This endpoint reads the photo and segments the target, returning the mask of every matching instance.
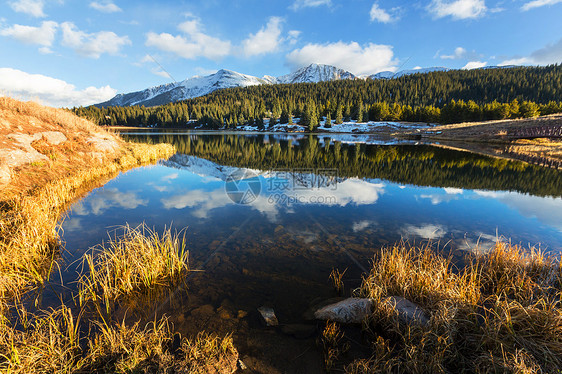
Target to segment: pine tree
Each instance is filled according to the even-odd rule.
[[[336,111],[335,124],[339,124],[343,123],[343,110],[341,104],[338,104]]]
[[[326,128],[330,128],[332,127],[331,124],[331,114],[329,110],[328,111],[326,117],[325,123],[324,127]]]

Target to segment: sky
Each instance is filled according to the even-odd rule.
[[[59,107],[88,105],[108,100],[118,93],[126,93],[227,69],[255,76],[280,76],[313,63],[333,65],[359,75],[368,75],[383,71],[394,71],[438,66],[459,69],[506,65],[544,65],[562,62],[562,0],[220,0],[162,1],[124,0],[0,0],[0,94]]]

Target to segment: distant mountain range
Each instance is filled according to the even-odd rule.
[[[390,79],[399,78],[407,75],[440,71],[448,71],[449,69],[442,67],[434,67],[422,69],[404,70],[397,72],[385,71],[366,77],[359,77],[345,70],[330,65],[312,64],[292,73],[278,77],[266,76],[260,78],[223,69],[214,74],[202,77],[197,76],[182,81],[149,88],[141,91],[123,94],[119,94],[108,101],[95,105],[99,107],[143,105],[147,107],[161,105],[206,95],[220,89],[239,87],[244,87],[267,84],[315,83],[324,81],[366,79]]]

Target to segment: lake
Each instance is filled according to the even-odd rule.
[[[130,170],[91,192],[71,207],[62,224],[66,264],[63,275],[66,285],[74,281],[79,260],[85,251],[118,233],[123,224],[134,226],[144,223],[158,231],[170,226],[178,231],[184,229],[192,269],[184,289],[174,293],[171,302],[162,300],[148,308],[151,312],[135,318],[147,318],[152,312],[169,314],[179,332],[195,335],[199,330],[233,334],[242,358],[265,371],[313,372],[321,369],[321,355],[313,334],[306,335],[306,326],[316,326],[306,319],[306,311],[317,301],[337,296],[329,280],[332,269],[347,270],[343,278],[346,297],[361,283],[361,277],[380,248],[404,240],[416,245],[430,243],[437,249],[451,254],[461,262],[465,251],[486,251],[498,240],[508,240],[528,248],[534,246],[558,255],[562,249],[562,172],[522,163],[427,145],[362,135],[336,135],[140,132],[124,133],[130,141],[174,143],[179,153],[157,165]],[[261,306],[273,307],[283,328],[272,330],[261,326],[257,310]],[[296,325],[305,331],[300,335],[293,333]]]

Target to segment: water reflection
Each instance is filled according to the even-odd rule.
[[[244,354],[277,355],[282,367],[300,353],[279,349],[282,344],[302,352],[317,352],[314,338],[303,342],[263,330],[252,316],[263,305],[272,306],[282,324],[303,323],[303,315],[315,299],[336,296],[327,279],[333,268],[348,269],[344,281],[348,294],[359,282],[375,253],[383,246],[403,240],[417,243],[431,241],[448,250],[487,250],[502,235],[514,242],[560,251],[562,247],[562,196],[560,172],[457,152],[451,153],[425,146],[378,146],[345,144],[330,138],[300,137],[191,136],[175,136],[152,140],[173,140],[182,153],[156,166],[131,170],[92,192],[72,207],[63,223],[68,269],[63,275],[66,286],[76,278],[77,260],[90,247],[99,244],[118,226],[128,223],[133,226],[143,222],[159,231],[170,225],[178,230],[187,227],[186,238],[190,254],[190,267],[199,270],[189,279],[187,295],[178,296],[167,311],[179,333],[193,335],[203,329],[221,334],[235,332],[236,346]],[[255,174],[261,184],[260,194],[250,204],[236,204],[224,188],[230,174]]]

